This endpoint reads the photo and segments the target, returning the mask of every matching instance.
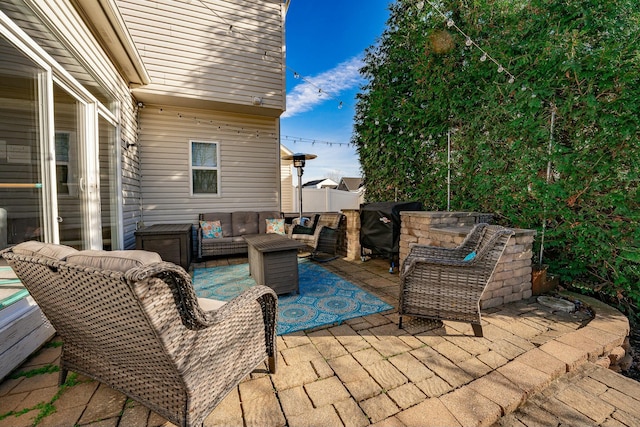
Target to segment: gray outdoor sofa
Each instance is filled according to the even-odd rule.
[[[246,254],[248,251],[248,246],[242,236],[253,234],[262,234],[266,232],[266,219],[279,219],[283,218],[282,213],[278,211],[238,211],[236,212],[220,212],[200,213],[197,232],[197,246],[199,259],[206,256],[213,256],[237,254]],[[222,229],[222,237],[218,238],[207,238],[203,237],[203,231],[200,225],[202,221],[219,221]]]

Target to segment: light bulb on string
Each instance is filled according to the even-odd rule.
[[[511,76],[508,81],[508,83],[513,84],[515,82],[515,78],[512,76]]]
[[[438,6],[431,1],[427,0],[427,2],[440,16],[446,20],[446,26],[450,28],[453,27],[465,38],[465,44],[467,47],[474,46],[478,48],[482,52],[482,56],[479,58],[481,62],[485,62],[488,58],[497,65],[499,66],[498,71],[500,73],[505,71],[510,77],[509,81],[515,81],[515,78],[499,64],[496,60],[491,57],[466,34],[456,25],[454,20],[441,11]],[[424,6],[424,2],[421,0],[417,4],[419,10]]]
[[[343,107],[343,103],[341,100],[338,105],[338,109],[342,109]]]
[[[300,74],[296,72],[294,72],[294,77],[295,79],[299,79],[300,78]]]

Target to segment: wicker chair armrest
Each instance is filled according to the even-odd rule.
[[[277,295],[272,289],[266,286],[257,285],[250,288],[226,303],[218,309],[214,311],[206,313],[212,324],[216,323],[227,317],[233,317],[241,306],[257,301],[262,306],[264,320],[266,325],[270,324],[275,327],[275,323],[277,308]]]
[[[189,274],[181,267],[172,263],[166,262],[158,262],[152,264],[130,269],[125,274],[125,278],[131,282],[140,282],[157,278],[164,281],[170,287],[183,323],[188,329],[197,330],[204,329],[212,324],[211,315],[206,313],[202,310],[197,302],[197,298]]]
[[[133,282],[148,280],[154,277],[160,278],[170,286],[184,325],[188,328],[194,330],[205,329],[218,323],[226,317],[232,316],[239,306],[256,301],[260,303],[266,323],[275,323],[275,320],[267,322],[267,318],[273,312],[274,320],[277,307],[277,296],[271,288],[264,286],[256,286],[244,292],[215,311],[206,312],[200,307],[189,275],[183,268],[172,263],[160,262],[145,266],[131,269],[125,273],[125,278]]]
[[[453,259],[439,259],[415,257],[410,260],[406,260],[400,273],[402,278],[408,277],[417,267],[424,268],[429,268],[430,265],[433,268],[455,270],[457,275],[472,275],[477,274],[486,268],[479,262],[477,257],[472,260],[468,261]]]
[[[466,250],[460,247],[454,248],[446,248],[433,246],[423,245],[419,245],[417,244],[410,247],[409,257],[430,258],[436,258],[434,259],[443,258],[464,258],[468,253]]]

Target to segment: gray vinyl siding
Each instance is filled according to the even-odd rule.
[[[135,249],[135,232],[142,216],[142,195],[140,165],[139,158],[137,154],[138,142],[137,130],[138,126],[136,112],[138,107],[136,101],[132,100],[130,102],[121,104],[121,125],[120,142],[121,146],[122,202],[122,210],[124,241],[124,249]],[[136,146],[127,147],[127,143],[136,143]]]
[[[142,1],[134,0],[118,0],[118,5],[152,80],[151,84],[140,89],[146,93],[157,93],[238,105],[250,105],[254,96],[263,98],[263,109],[283,111],[285,100],[284,75],[284,40],[282,3],[278,1],[230,1],[207,0],[188,2],[175,0]]]
[[[197,223],[198,214],[204,212],[250,210],[280,210],[280,197],[279,138],[276,132],[278,119],[210,111],[163,106],[145,105],[140,118],[141,133],[138,147],[142,174],[143,219],[146,226],[158,223]],[[191,140],[219,143],[219,168],[220,178],[219,195],[190,195],[190,177],[189,150]]]
[[[33,20],[33,14],[23,12],[25,7],[20,5],[21,1],[11,0],[7,3],[17,3],[18,7],[7,4],[2,6],[4,12],[5,7],[10,10],[7,14],[71,75],[101,101],[105,100],[105,88],[116,101],[129,96],[127,86],[107,56],[70,2],[29,0],[23,1],[30,6],[43,21]],[[98,86],[97,82],[101,82],[102,88]]]
[[[280,186],[281,196],[281,210],[284,212],[291,212],[295,210],[293,206],[293,193],[294,189],[293,187],[292,162],[290,161],[281,161],[281,182]]]

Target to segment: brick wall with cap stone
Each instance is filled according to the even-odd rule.
[[[474,224],[482,222],[491,222],[492,214],[468,212],[448,212],[406,211],[400,213],[401,219],[401,232],[399,250],[400,264],[407,257],[411,244],[420,244],[450,248],[458,246],[463,240]],[[512,229],[515,233],[509,240],[492,278],[481,299],[481,308],[485,309],[528,298],[532,295],[532,285],[531,281],[533,248],[533,243],[536,231],[524,229]]]

